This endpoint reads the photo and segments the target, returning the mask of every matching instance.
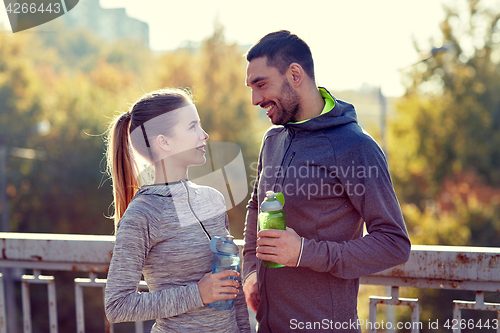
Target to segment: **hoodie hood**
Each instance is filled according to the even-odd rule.
[[[330,92],[324,88],[319,88],[325,90],[335,102],[334,106],[331,110],[316,117],[300,123],[288,123],[284,125],[285,128],[294,131],[314,131],[347,124],[352,122],[357,123],[357,117],[355,109],[353,105],[333,97]]]

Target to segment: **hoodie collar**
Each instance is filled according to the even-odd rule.
[[[333,96],[329,93],[327,89],[323,87],[318,87],[318,89],[322,98],[324,99],[325,103],[324,107],[322,111],[319,116],[324,114],[330,111],[334,108],[335,104],[335,100]],[[303,123],[308,121],[313,118],[308,119],[297,122],[290,122],[290,124],[298,124]]]
[[[179,181],[159,184],[143,185],[137,193],[143,195],[149,195],[172,196],[176,196],[185,193],[186,189],[183,184],[184,184],[188,187],[193,187],[193,183],[186,179],[184,179]]]
[[[357,123],[357,116],[353,105],[337,99],[336,100],[326,88],[320,87],[320,92],[325,101],[325,106],[321,114],[308,120],[296,123],[288,123],[284,125],[285,128],[294,130],[295,131],[307,130],[313,131],[342,125],[353,122]]]

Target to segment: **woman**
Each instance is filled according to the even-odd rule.
[[[108,275],[105,293],[105,307],[107,319],[112,322],[156,320],[151,332],[250,332],[249,321],[244,295],[239,286],[239,272],[229,271],[211,274],[213,253],[209,247],[209,239],[214,236],[224,236],[228,234],[228,223],[223,195],[215,189],[197,185],[187,180],[187,166],[205,164],[205,147],[208,134],[202,129],[197,111],[189,96],[184,91],[175,89],[164,89],[147,94],[137,101],[128,112],[118,116],[110,126],[107,153],[108,164],[112,178],[115,209],[116,240]],[[139,186],[142,182],[139,173],[140,159],[154,166],[154,184]],[[205,305],[218,300],[235,298],[235,304],[232,310],[216,310]],[[150,292],[139,293],[138,288],[142,274],[148,286]],[[234,280],[227,277],[238,277]]]

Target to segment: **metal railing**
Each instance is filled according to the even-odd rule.
[[[500,304],[484,303],[484,292],[500,292],[500,248],[436,246],[424,246],[414,245],[407,263],[360,279],[360,284],[391,286],[391,297],[370,297],[370,312],[368,322],[360,324],[370,332],[374,332],[378,329],[376,319],[376,305],[383,304],[409,306],[412,314],[411,327],[404,327],[412,332],[419,332],[423,325],[419,320],[419,308],[418,299],[399,298],[399,287],[406,287],[463,290],[476,291],[476,302],[455,300],[453,304],[454,319],[449,324],[453,332],[459,332],[468,325],[461,318],[461,309],[497,311],[497,319],[500,324]],[[96,274],[107,272],[114,244],[114,236],[46,234],[0,233],[0,268],[33,269],[33,275],[23,275],[21,280],[22,286],[23,332],[32,333],[30,307],[29,288],[30,284],[47,284],[50,333],[58,332],[57,320],[56,283],[54,277],[42,275],[42,271],[76,271],[89,276],[74,279],[75,291],[76,325],[78,333],[85,332],[82,287],[93,287],[104,288],[106,279],[98,279]],[[4,278],[0,276],[0,333],[7,333],[6,300],[6,289]],[[106,322],[105,331],[113,332],[113,326]],[[140,333],[143,329],[141,323],[136,323],[135,330]],[[243,244],[242,240],[235,240],[239,246]],[[500,333],[500,326],[496,331]]]

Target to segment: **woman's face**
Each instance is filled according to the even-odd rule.
[[[206,141],[210,136],[202,129],[199,116],[193,103],[179,112],[177,125],[174,127],[172,136],[167,138],[167,141],[170,146],[170,160],[176,163],[179,163],[179,166],[186,167],[192,165],[198,165],[206,163],[205,151]]]

